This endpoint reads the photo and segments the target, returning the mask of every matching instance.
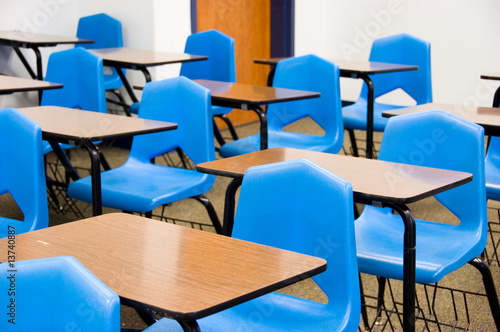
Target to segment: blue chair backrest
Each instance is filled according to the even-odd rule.
[[[117,47],[121,47],[123,46],[121,22],[103,13],[84,17],[79,19],[77,31],[77,38],[84,39],[94,40],[94,43],[89,43],[77,44],[78,46],[89,49],[95,49]]]
[[[467,172],[473,174],[473,181],[436,195],[434,197],[453,213],[460,221],[459,228],[475,232],[477,239],[482,246],[486,245],[487,226],[485,182],[484,145],[484,129],[478,125],[441,110],[435,110],[390,118],[384,134],[378,159],[408,164]],[[411,176],[411,174],[406,174],[403,167],[400,176]]]
[[[500,200],[500,185],[499,181],[500,169],[500,137],[492,136],[489,143],[488,148],[486,155],[485,161],[486,175],[487,197],[489,199],[496,200]]]
[[[351,184],[306,159],[301,159],[249,168],[244,175],[237,208],[232,236],[236,238],[323,258],[327,261],[328,270],[312,278],[329,298],[327,307],[337,315],[351,312],[348,316],[354,320],[354,331],[359,323],[360,299],[353,215],[353,197]]]
[[[63,84],[63,88],[44,91],[42,96],[41,105],[45,106],[49,105],[73,108],[78,108],[91,111],[107,113],[107,109],[104,85],[103,66],[102,59],[82,48],[75,48],[59,52],[52,53],[49,58],[46,77],[47,81]]]
[[[431,62],[430,47],[430,43],[405,33],[378,39],[373,42],[369,60],[376,62],[383,62],[418,66],[419,70],[380,74],[371,76],[374,86],[374,94],[375,98],[397,89],[400,88],[415,100],[417,104],[422,104],[432,102]],[[361,96],[366,99],[368,90],[365,84],[363,86]]]
[[[0,264],[0,272],[2,276],[0,280],[0,285],[5,291],[1,293],[0,298],[5,305],[4,314],[0,322],[0,331],[99,331],[103,332],[120,331],[120,302],[118,296],[74,258],[66,256],[38,259],[15,262],[18,273],[14,273],[15,279],[8,278],[13,273],[9,271],[8,264]],[[5,308],[11,303],[11,298],[15,299],[15,317],[9,316],[10,308]],[[15,288],[15,294],[9,295],[8,291],[14,279]],[[15,325],[7,320],[14,319]]]
[[[325,132],[325,136],[332,142],[338,142],[340,151],[343,141],[343,122],[341,110],[340,85],[339,82],[339,66],[315,55],[306,55],[300,57],[290,58],[279,62],[276,68],[273,84],[273,87],[319,92],[322,95],[318,98],[273,104],[269,105],[267,110],[268,124],[268,128],[269,132],[276,131],[283,131],[283,127],[308,116],[318,124]]]
[[[0,141],[0,149],[2,153],[0,159],[0,195],[9,193],[17,204],[24,216],[23,221],[0,217],[0,237],[8,236],[9,227],[15,230],[15,234],[19,234],[42,228],[48,227],[48,213],[45,176],[42,147],[42,132],[40,126],[13,108],[0,110],[0,129],[5,138]]]
[[[130,157],[145,161],[179,147],[196,164],[216,159],[215,154],[211,108],[211,96],[209,90],[182,76],[165,80],[150,82],[145,85],[138,116],[141,118],[172,122],[178,124],[178,128],[172,131],[136,136],[133,140]]]
[[[236,82],[234,39],[216,30],[209,30],[190,35],[186,40],[185,53],[191,54],[208,56],[208,60],[189,62],[183,63],[180,71],[180,75],[193,79],[204,79],[228,82]]]

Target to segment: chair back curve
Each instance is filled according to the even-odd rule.
[[[107,113],[107,109],[104,85],[103,66],[102,59],[94,55],[85,49],[77,47],[76,48],[50,54],[48,63],[46,79],[48,81],[63,84],[63,88],[44,91],[41,102],[42,107],[47,105],[81,109],[96,112]]]
[[[213,139],[213,127],[210,109],[211,103],[211,96],[209,90],[182,76],[166,80],[150,82],[144,88],[139,117],[147,119],[153,119],[181,124],[176,130],[134,137],[130,154],[132,158],[148,161],[157,156],[177,148],[181,149],[195,164],[215,160],[215,149]]]
[[[48,206],[45,179],[45,174],[42,145],[42,132],[40,126],[14,108],[0,110],[0,129],[5,138],[0,141],[0,150],[2,154],[0,161],[0,195],[9,193],[22,212],[24,219],[18,220],[0,216],[0,238],[6,237],[10,234],[19,234],[48,227]]]
[[[0,322],[0,330],[13,332],[36,331],[87,331],[120,332],[120,301],[118,295],[101,281],[72,256],[59,256],[57,257],[43,258],[16,262],[16,267],[19,272],[15,274],[15,289],[11,295],[15,300],[15,316],[4,315]],[[5,291],[0,296],[3,303],[10,303],[8,291],[11,280],[6,277],[12,274],[7,264],[0,264],[0,272],[3,276],[0,281],[0,285]],[[9,319],[14,319],[10,323]]]
[[[306,135],[313,145],[316,140],[323,142],[330,142],[329,147],[325,148],[325,152],[336,153],[340,151],[343,143],[343,124],[341,106],[339,76],[339,66],[315,55],[310,54],[304,56],[282,60],[277,65],[273,83],[273,87],[309,91],[321,93],[319,98],[273,104],[269,105],[267,111],[269,136],[271,141],[274,132],[278,132],[282,135],[286,134],[284,127],[302,118],[309,117],[324,130],[325,134],[316,138],[311,135]]]
[[[230,82],[236,82],[235,61],[234,39],[214,29],[192,34],[187,38],[184,53],[191,54],[208,56],[208,60],[188,62],[182,64],[180,72],[180,76],[185,76],[191,79],[203,79]]]
[[[338,315],[345,315],[345,324],[352,324],[355,330],[359,323],[360,313],[360,299],[354,231],[352,185],[308,160],[302,159],[248,168],[243,178],[232,236],[240,239],[324,258],[327,262],[328,269],[312,278],[328,297],[328,302],[324,310],[334,312]]]
[[[453,170],[471,173],[473,177],[471,182],[433,196],[455,215],[460,221],[458,228],[470,234],[474,233],[479,248],[486,246],[487,232],[486,199],[485,180],[485,167],[484,158],[473,158],[469,156],[484,156],[484,129],[480,126],[441,110],[430,111],[391,118],[386,129],[380,150],[379,159],[422,166]],[[460,147],[460,153],[455,153],[456,147]]]
[[[418,66],[418,70],[406,71],[374,75],[370,77],[374,86],[374,97],[377,98],[396,89],[400,88],[415,100],[417,105],[432,102],[431,58],[431,44],[428,42],[406,33],[403,33],[374,40],[371,51],[369,60],[375,62],[383,62],[407,65],[414,65]],[[361,95],[366,101],[368,90],[366,85],[363,85]]]

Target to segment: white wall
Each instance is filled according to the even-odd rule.
[[[371,44],[374,39],[403,32],[410,33],[431,43],[433,90],[434,101],[441,102],[463,103],[473,105],[491,106],[494,91],[499,84],[493,81],[480,80],[480,75],[500,71],[500,45],[497,34],[500,30],[500,21],[498,17],[500,10],[500,0],[441,0],[437,1],[427,0],[313,0],[295,0],[296,5],[295,14],[295,55],[314,53],[329,59],[343,59],[368,60]],[[348,79],[341,79],[342,98],[354,100],[358,97],[361,83]]]
[[[104,12],[121,21],[124,41],[124,46],[141,49],[148,49],[171,52],[183,52],[185,41],[190,32],[190,0],[184,0],[15,0],[0,0],[0,30],[17,30],[47,34],[75,36],[79,17],[85,16]],[[30,78],[28,73],[11,47],[1,46],[0,51],[0,73]],[[17,107],[37,105],[37,93],[32,92],[27,93],[17,93],[0,97],[0,107]],[[178,75],[179,66],[173,65],[155,67],[150,69],[153,79],[160,79]],[[40,48],[42,54],[44,71],[50,53],[72,47],[73,45],[62,45],[56,47]],[[144,83],[144,77],[140,71],[128,70],[127,75],[132,84]],[[35,57],[32,51],[24,48],[23,52],[32,66],[35,67]]]
[[[29,33],[33,32],[38,33],[59,35],[64,34],[74,36],[76,33],[76,28],[75,17],[77,17],[77,8],[75,0],[19,0],[15,1],[5,0],[0,0],[0,30],[20,30]],[[12,48],[5,46],[0,46],[0,73],[22,77],[31,78]],[[35,92],[28,92],[0,96],[0,108],[9,107],[19,107],[36,105],[38,101],[38,94]],[[66,49],[73,46],[63,45],[54,47],[40,48],[43,62],[43,68],[46,68],[47,60],[50,53],[56,51]],[[33,69],[36,71],[36,62],[34,52],[29,49],[21,49]]]

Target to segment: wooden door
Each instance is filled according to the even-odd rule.
[[[204,31],[210,29],[216,29],[234,38],[235,39],[236,73],[237,82],[251,84],[266,85],[269,68],[268,66],[254,64],[253,60],[257,58],[266,58],[270,57],[270,0],[198,0],[196,4],[197,31]],[[239,110],[235,110],[228,115],[235,125],[258,120],[258,117],[252,112]],[[223,126],[222,122],[217,124]]]

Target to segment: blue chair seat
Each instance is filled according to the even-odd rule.
[[[306,55],[280,61],[277,66],[273,83],[273,87],[319,92],[321,97],[304,100],[279,103],[269,105],[266,111],[268,128],[268,148],[283,147],[333,153],[338,153],[341,149],[343,144],[344,130],[342,118],[339,79],[339,66],[314,55]],[[223,158],[260,150],[260,143],[259,134],[229,142],[221,147],[219,153]],[[308,117],[324,130],[325,135],[313,135],[297,132],[285,131],[286,126]]]
[[[191,170],[143,163],[130,158],[124,166],[101,173],[102,191],[102,201],[104,206],[122,210],[140,212],[147,212],[152,210],[157,206],[170,203],[206,193],[210,190],[216,177]],[[71,184],[68,190],[68,196],[87,202],[92,202],[91,183],[91,178],[87,177]]]
[[[417,219],[416,224],[417,233],[416,244],[416,282],[426,284],[436,283],[441,280],[444,276],[457,269],[481,254],[484,248],[483,241],[470,241],[480,235],[476,232],[464,230],[456,225],[443,224]],[[379,209],[367,205],[364,212],[355,222],[356,243],[359,269],[365,273],[401,280],[403,279],[403,248],[404,226],[399,215],[394,215],[390,209]],[[384,234],[383,245],[380,245],[380,234]]]
[[[270,293],[239,305],[203,318],[198,321],[201,331],[329,331],[356,331],[359,325],[361,308],[354,231],[352,185],[308,160],[300,159],[249,168],[244,175],[239,197],[232,236],[244,240],[324,258],[328,263],[327,271],[311,277],[329,300],[327,304],[278,293]],[[182,331],[175,320],[163,319],[144,331]]]
[[[211,332],[236,331],[250,331],[283,332],[286,326],[286,331],[295,332],[348,331],[349,322],[352,317],[348,316],[342,311],[325,310],[326,304],[316,302],[279,293],[270,293],[251,301],[226,310],[220,315],[208,316],[197,321],[201,331]],[[144,331],[148,332],[175,331],[182,331],[181,327],[175,320],[164,318]],[[247,321],[242,321],[240,317],[248,317]],[[272,319],[266,320],[266,317],[272,315]],[[291,324],[291,317],[295,318]]]
[[[389,118],[384,134],[378,160],[409,163],[414,165],[446,169],[471,173],[473,177],[471,182],[434,195],[434,198],[453,214],[458,220],[456,225],[432,220],[416,220],[416,282],[425,284],[438,282],[445,276],[467,264],[471,264],[478,269],[482,276],[492,315],[499,330],[500,328],[500,307],[491,273],[487,265],[478,258],[485,248],[487,241],[487,223],[484,148],[484,129],[476,124],[442,110],[435,110]],[[393,214],[390,209],[366,206],[361,215],[355,222],[355,229],[359,271],[382,277],[381,282],[387,278],[403,280],[402,262],[404,230],[401,217]],[[403,172],[401,176],[412,176]],[[379,299],[383,299],[383,294],[379,294]],[[383,292],[383,287],[378,289]]]
[[[211,203],[204,197],[199,197],[211,189],[215,180],[215,176],[186,169],[154,164],[153,159],[175,149],[180,149],[195,164],[211,161],[215,159],[213,128],[213,119],[210,111],[211,99],[209,90],[183,76],[179,76],[168,80],[150,82],[144,87],[138,118],[170,122],[178,124],[178,129],[170,131],[134,136],[128,160],[122,166],[102,173],[101,180],[103,206],[134,212],[146,212],[150,217],[155,207],[188,198],[195,198],[204,205],[217,232],[221,231],[220,223]],[[91,178],[87,177],[70,183],[67,192],[70,197],[91,203]]]
[[[295,133],[282,131],[280,132],[268,132],[268,148],[276,148],[283,147],[307,150],[322,152],[338,153],[338,146],[333,146],[326,141],[324,136]],[[260,150],[260,134],[254,134],[256,135],[249,136],[224,144],[219,151],[219,155],[224,158],[257,151]]]
[[[344,121],[344,126],[347,128],[357,130],[366,130],[367,114],[366,116],[367,105],[367,101],[364,99],[360,99],[353,104],[342,108],[342,113]],[[374,107],[374,117],[373,119],[374,131],[380,132],[384,131],[387,124],[388,118],[382,116],[382,112],[401,108],[406,106],[400,106],[388,104],[383,104],[375,102]]]

